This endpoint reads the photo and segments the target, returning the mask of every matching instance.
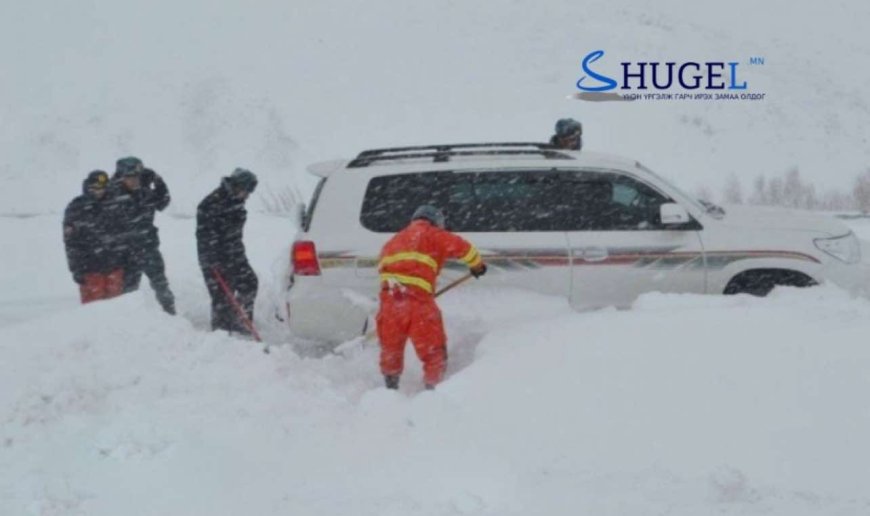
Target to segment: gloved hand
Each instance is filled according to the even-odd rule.
[[[484,263],[480,263],[480,264],[470,269],[470,272],[473,277],[477,279],[484,275],[487,271],[487,267]]]
[[[159,177],[152,169],[144,168],[140,174],[140,183],[143,188],[150,188],[152,184],[155,180],[159,180]]]
[[[80,285],[84,283],[84,274],[80,273],[73,273],[73,278],[75,282],[76,283]]]

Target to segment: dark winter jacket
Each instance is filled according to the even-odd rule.
[[[101,199],[89,193],[86,182],[83,186],[83,194],[72,200],[64,212],[63,229],[64,241],[69,269],[79,282],[82,275],[89,273],[107,273],[122,266],[122,258],[118,240],[119,226],[111,211],[109,193]]]
[[[208,195],[198,206],[196,236],[199,262],[202,269],[209,270],[215,266],[232,274],[243,268],[249,268],[243,241],[243,232],[246,216],[245,201],[234,196],[226,178],[222,182],[221,186]]]
[[[560,143],[558,135],[555,134],[550,137],[549,144],[558,148],[563,148]],[[568,148],[564,150],[578,150],[578,151],[582,149],[582,137],[577,139],[577,145],[572,148]]]
[[[141,187],[137,190],[127,190],[116,173],[110,193],[112,197],[112,211],[123,223],[123,237],[130,253],[135,256],[140,250],[157,248],[159,244],[158,230],[154,225],[155,211],[161,211],[167,207],[170,201],[169,191],[164,181],[151,170],[146,169],[140,176]]]

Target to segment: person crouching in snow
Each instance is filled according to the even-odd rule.
[[[199,262],[211,300],[211,329],[250,334],[249,330],[234,310],[233,303],[237,302],[248,317],[249,321],[253,322],[254,303],[258,288],[258,279],[248,261],[243,240],[243,230],[246,220],[245,202],[257,186],[257,177],[246,169],[236,168],[230,176],[223,178],[219,187],[203,199],[197,208],[197,225],[196,234]],[[222,280],[236,300],[229,300],[221,285]]]
[[[83,193],[71,201],[65,211],[63,223],[63,235],[68,265],[74,280],[79,285],[80,299],[83,304],[120,295],[123,290],[123,258],[116,242],[118,230],[116,218],[108,207],[109,199],[107,192],[109,184],[109,176],[105,171],[96,170],[88,174],[83,183]]]
[[[410,224],[395,235],[385,244],[381,252],[379,266],[381,284],[379,312],[376,317],[377,333],[381,345],[380,366],[387,388],[397,389],[403,368],[404,350],[407,339],[411,339],[418,357],[423,364],[425,387],[431,390],[443,379],[447,361],[446,340],[441,314],[434,297],[436,279],[446,259],[459,259],[470,267],[471,273],[476,279],[485,274],[486,268],[477,249],[463,238],[446,230],[444,213],[432,206],[422,205],[414,212]]]

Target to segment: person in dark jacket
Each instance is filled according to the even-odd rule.
[[[142,161],[134,156],[117,160],[115,174],[113,178],[115,184],[113,198],[114,210],[125,225],[126,256],[124,290],[125,293],[137,290],[143,273],[147,276],[161,306],[168,314],[175,314],[175,301],[165,273],[165,263],[159,249],[158,229],[154,225],[155,212],[164,210],[168,206],[170,199],[168,188],[162,178],[152,170],[144,168]]]
[[[582,124],[574,119],[568,118],[558,120],[555,126],[555,133],[550,140],[550,144],[558,148],[566,150],[581,150],[582,146]]]
[[[211,298],[211,319],[212,329],[251,334],[234,309],[233,300],[229,299],[220,282],[224,282],[235,300],[248,317],[249,321],[253,322],[254,301],[258,290],[258,279],[248,261],[243,240],[243,231],[246,220],[245,202],[257,185],[257,177],[247,169],[236,168],[229,177],[222,178],[221,185],[202,200],[197,209],[197,225],[196,234],[199,263]]]
[[[83,193],[71,201],[65,211],[63,223],[63,235],[68,265],[74,280],[79,286],[81,303],[87,303],[120,295],[123,288],[123,262],[116,238],[118,231],[116,221],[108,207],[108,194],[109,178],[107,172],[96,170],[89,174],[83,183]]]

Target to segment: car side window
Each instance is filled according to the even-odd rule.
[[[445,211],[448,230],[463,232],[581,231],[638,230],[662,229],[659,218],[659,205],[670,200],[649,186],[626,175],[608,172],[549,170],[504,170],[465,172],[435,172],[389,175],[371,178],[365,194],[360,219],[366,229],[378,232],[395,232],[406,226],[415,209],[422,204],[431,204]]]
[[[553,205],[553,197],[559,189],[558,177],[551,173],[539,171],[501,171],[480,173],[454,173],[446,207],[448,228],[455,231],[484,232],[549,231],[560,231],[556,210]]]
[[[627,207],[631,205],[639,195],[637,189],[630,187],[632,186],[621,184],[615,184],[613,190],[613,202]]]
[[[389,175],[371,178],[365,194],[360,219],[366,229],[378,232],[395,232],[405,227],[417,206],[431,203],[445,212],[448,229],[452,231],[473,232],[564,231],[558,199],[562,186],[560,176],[550,171],[529,170],[523,171],[444,172]]]
[[[451,182],[450,173],[432,172],[426,173],[404,174],[374,177],[369,181],[363,201],[360,218],[362,225],[368,229],[377,232],[397,232],[407,225],[416,208],[423,204],[429,204],[440,207],[445,206],[445,196]]]
[[[672,201],[649,186],[629,176],[614,173],[592,172],[576,172],[567,182],[569,195],[573,200],[573,212],[570,216],[570,231],[617,231],[662,229],[659,208],[661,204]]]

